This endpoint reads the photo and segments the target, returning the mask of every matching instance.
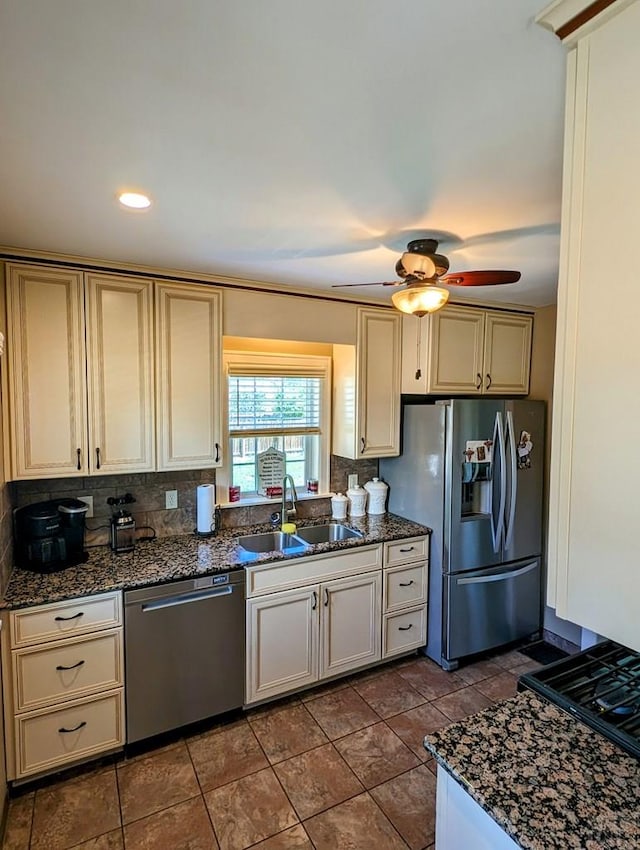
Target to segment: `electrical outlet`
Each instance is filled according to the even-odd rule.
[[[84,495],[75,497],[80,501],[88,505],[88,510],[86,514],[85,513],[85,518],[91,518],[94,516],[93,495]]]
[[[348,474],[348,488],[350,489],[354,487],[358,484],[358,473]]]
[[[178,490],[170,490],[165,492],[165,509],[174,509],[178,508]]]

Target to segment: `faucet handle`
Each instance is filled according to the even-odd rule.
[[[273,512],[270,516],[270,521],[273,527],[277,527],[280,524],[281,516],[280,512],[275,511],[277,512]]]

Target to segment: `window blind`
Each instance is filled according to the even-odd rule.
[[[318,434],[321,429],[321,411],[322,377],[302,377],[283,374],[230,374],[228,379],[229,427],[230,436],[235,437],[254,435],[283,434]]]

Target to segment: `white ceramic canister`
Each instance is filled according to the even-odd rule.
[[[364,485],[364,489],[368,492],[368,502],[367,513],[370,515],[381,515],[386,513],[386,501],[388,489],[388,484],[375,477]]]
[[[360,517],[366,514],[367,491],[361,486],[357,484],[347,490],[346,494],[349,500],[349,513],[351,517]]]
[[[338,492],[332,496],[331,500],[332,512],[332,519],[342,520],[346,519],[348,499],[343,494]]]

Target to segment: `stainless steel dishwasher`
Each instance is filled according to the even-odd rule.
[[[126,675],[127,743],[132,743],[242,706],[244,698],[245,642],[244,570],[232,572],[125,592],[125,651]]]

